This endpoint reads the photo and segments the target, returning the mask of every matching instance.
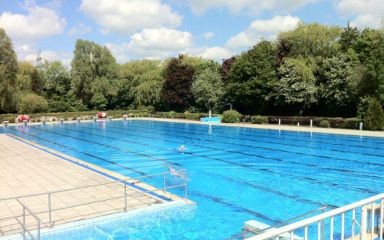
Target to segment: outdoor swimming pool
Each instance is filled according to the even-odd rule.
[[[124,232],[134,231],[137,235],[130,235],[134,239],[164,239],[227,239],[239,234],[244,221],[255,219],[270,225],[278,224],[298,215],[320,207],[321,205],[340,206],[380,193],[384,191],[382,170],[384,165],[384,139],[338,135],[228,127],[138,120],[130,120],[75,124],[22,126],[5,128],[4,132],[16,135],[124,175],[134,177],[163,171],[163,159],[188,170],[189,199],[197,203],[197,207],[187,216],[167,216],[165,221],[150,220],[147,224],[136,224],[127,230],[109,228],[98,235],[98,231],[93,231],[89,239],[124,239]],[[179,145],[184,145],[187,149],[183,154],[178,151]]]

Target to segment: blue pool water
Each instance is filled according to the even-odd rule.
[[[163,159],[188,170],[188,178],[189,198],[198,204],[191,217],[169,217],[165,223],[135,225],[132,229],[140,234],[131,239],[146,239],[141,236],[148,236],[148,239],[224,239],[233,238],[240,233],[243,222],[252,219],[273,225],[324,205],[336,207],[383,192],[384,188],[382,171],[384,164],[384,139],[326,134],[253,129],[137,120],[90,123],[19,127],[9,127],[1,131],[16,135],[124,175],[134,177],[163,171]],[[125,239],[120,232],[116,236],[111,229],[109,239]],[[108,239],[103,235],[92,235],[89,239]],[[179,145],[184,145],[187,149],[183,154],[178,151]]]

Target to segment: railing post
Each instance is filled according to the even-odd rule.
[[[321,240],[324,240],[325,232],[325,224],[324,220],[322,220],[321,225]],[[324,209],[322,209],[322,213],[324,213]]]
[[[367,210],[366,206],[362,206],[364,207],[361,207],[361,214],[360,231],[360,238],[361,240],[365,240],[366,239],[367,227]]]
[[[51,193],[48,193],[48,200],[49,216],[49,222],[51,228],[53,224],[52,223],[52,212],[51,197]]]
[[[124,208],[124,212],[127,212],[127,186],[125,182],[124,183],[124,205],[125,203]]]
[[[22,205],[23,209],[23,224],[22,229],[23,227],[23,239],[25,240],[26,238],[26,234],[25,236],[26,232],[26,221],[25,217],[26,219],[25,212],[25,207],[26,206]]]
[[[37,219],[37,240],[40,240],[40,231],[41,223],[40,219]]]

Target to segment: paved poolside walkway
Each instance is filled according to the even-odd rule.
[[[15,217],[22,215],[22,205],[16,200],[3,200],[16,197],[42,220],[42,227],[47,227],[51,224],[56,225],[113,213],[124,211],[125,203],[125,197],[124,185],[95,172],[65,160],[4,134],[0,134],[0,236],[20,232],[21,228]],[[164,200],[142,192],[128,185],[127,189],[127,211],[164,202]],[[63,192],[51,193],[51,205],[52,213],[50,222],[48,193],[31,197],[19,197],[28,195],[66,190],[74,188],[78,189]],[[38,223],[30,216],[26,218],[30,229],[35,229]],[[137,186],[153,190],[154,188],[142,183],[135,182]],[[81,163],[80,160],[55,152],[70,159]],[[167,197],[173,198],[175,196],[167,195]],[[105,171],[98,167],[98,171]],[[23,219],[18,217],[19,221]]]

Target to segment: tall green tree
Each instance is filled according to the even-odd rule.
[[[280,54],[280,58],[282,59],[286,57],[323,58],[332,56],[340,47],[338,40],[340,37],[342,30],[338,27],[328,26],[314,23],[312,24],[301,24],[294,30],[280,33],[278,38]]]
[[[273,90],[271,92],[269,97],[274,101],[276,105],[285,106],[290,107],[294,114],[302,114],[313,104],[317,101],[316,95],[317,93],[316,81],[313,71],[313,67],[307,63],[305,59],[285,58],[283,65],[279,69],[280,80],[274,82]]]
[[[118,98],[121,104],[125,106],[137,107],[144,106],[157,106],[160,102],[160,94],[162,86],[164,79],[162,72],[163,72],[164,65],[161,61],[155,60],[142,60],[138,61],[132,61],[120,66],[121,78],[122,78],[119,82],[118,94]]]
[[[231,69],[226,87],[227,97],[229,101],[233,103],[236,109],[243,113],[256,114],[254,113],[260,114],[264,112],[267,104],[266,98],[271,89],[272,83],[276,81],[277,78],[276,73],[276,59],[277,49],[274,43],[266,41],[262,41],[250,50],[240,55],[236,60]]]
[[[350,23],[348,23],[347,27],[343,29],[342,33],[341,34],[340,39],[339,41],[341,50],[345,52],[349,49],[355,49],[357,44],[358,39],[360,34],[360,32],[356,27],[352,27],[351,28]]]
[[[329,115],[352,116],[356,116],[356,106],[358,102],[359,87],[362,79],[362,75],[360,71],[360,64],[356,54],[352,49],[349,49],[349,53],[336,55],[323,61],[320,71],[319,96],[325,107],[324,115]]]
[[[224,94],[223,84],[221,80],[221,76],[218,69],[214,70],[209,68],[207,68],[195,75],[193,84],[192,85],[192,91],[195,100],[198,105],[203,107],[205,111],[206,110],[217,110],[221,102],[222,98]]]
[[[373,30],[375,29],[364,29],[361,34],[357,41],[355,49],[359,56],[360,61],[365,67],[364,78],[362,83],[364,91],[366,92],[362,92],[362,95],[369,95],[376,96],[384,104],[384,29]]]
[[[115,81],[118,77],[118,66],[115,59],[107,48],[90,41],[84,40],[77,40],[74,55],[71,65],[72,86],[75,94],[82,102],[86,106],[90,108],[97,108],[101,106],[108,108],[112,107],[112,102],[111,101],[114,95],[116,95],[116,86]]]
[[[179,111],[184,111],[190,107],[192,103],[193,97],[191,90],[194,75],[196,70],[193,66],[182,61],[185,56],[181,55],[177,58],[172,58],[169,62],[164,71],[165,81],[162,87],[161,94],[161,98],[166,106],[166,108]]]
[[[50,112],[78,111],[83,110],[80,106],[79,101],[75,97],[72,90],[71,85],[71,78],[70,73],[67,67],[57,60],[52,62],[48,62],[41,66],[40,69],[41,75],[44,80],[44,95],[48,101],[49,109]]]
[[[28,92],[32,91],[31,74],[35,69],[33,65],[29,62],[19,62],[18,65],[18,71],[16,81],[16,88],[18,92],[23,91]]]
[[[0,111],[5,112],[14,112],[16,109],[15,98],[16,82],[16,78],[18,70],[18,67],[16,54],[14,51],[11,39],[7,36],[4,30],[0,28]]]

